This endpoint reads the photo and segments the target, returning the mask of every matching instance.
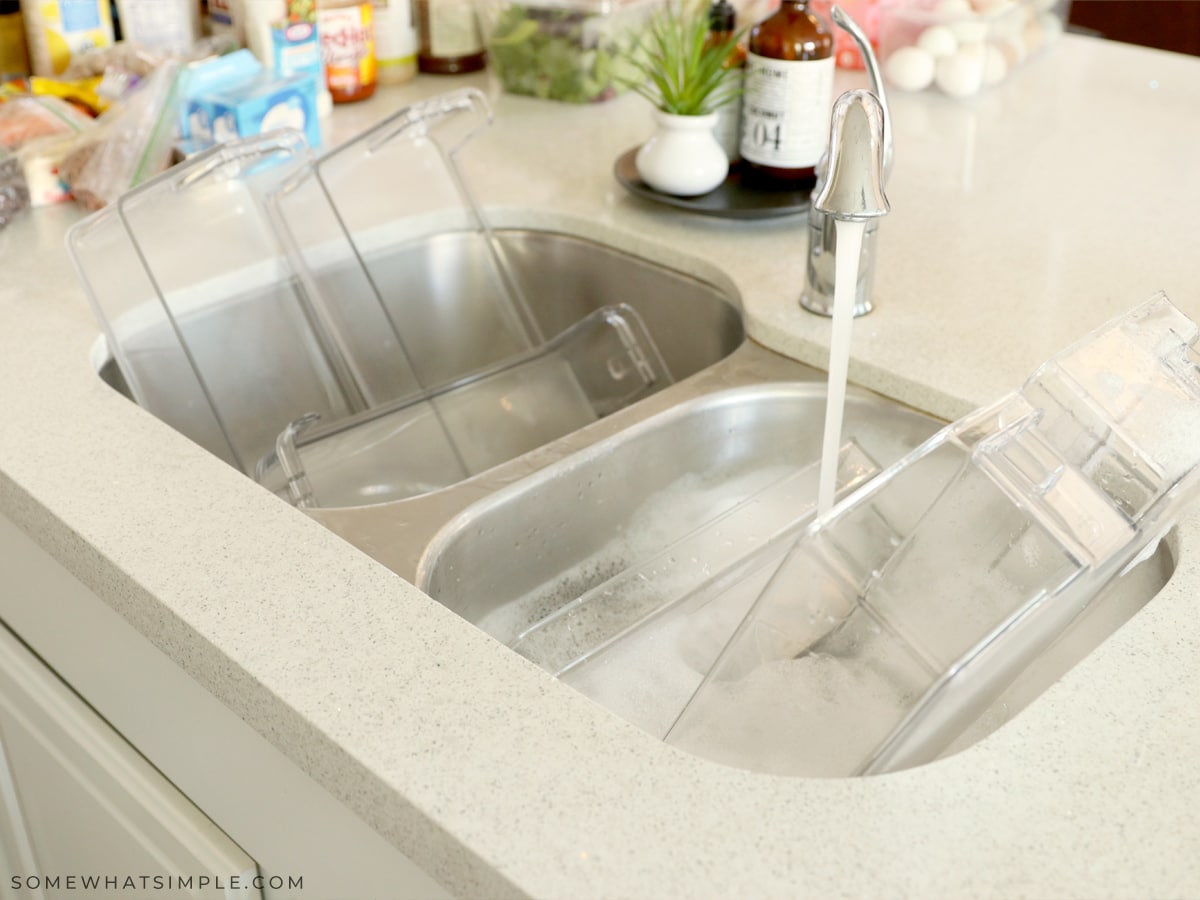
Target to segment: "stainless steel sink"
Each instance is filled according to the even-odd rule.
[[[796,366],[749,345],[676,390],[673,404],[485,496],[449,521],[431,540],[417,567],[416,585],[466,619],[653,736],[662,739],[772,572],[770,565],[749,577],[737,564],[768,543],[779,523],[805,513],[802,475],[819,459],[825,391],[820,372],[806,379]],[[1120,627],[1160,590],[1175,568],[1166,541],[1146,561],[1111,582],[1067,632],[986,709],[942,755],[962,751],[1007,722]],[[850,391],[843,434],[877,469],[893,462],[942,427],[939,422],[868,392]],[[704,523],[737,526],[721,533]]]
[[[791,380],[722,388],[687,399],[651,419],[644,420],[490,496],[449,523],[432,542],[417,570],[417,586],[506,644],[557,607],[670,544],[790,472],[796,472],[820,459],[826,392],[823,382]],[[880,467],[896,460],[941,427],[938,421],[866,392],[856,391],[848,399],[844,432]]]
[[[498,233],[504,260],[544,335],[557,334],[602,307],[625,303],[637,311],[667,365],[674,382],[593,422],[545,422],[533,444],[517,445],[470,472],[436,473],[440,444],[412,439],[419,429],[408,429],[396,458],[413,460],[412,489],[390,488],[385,497],[349,494],[344,505],[305,509],[306,513],[491,635],[529,657],[529,629],[618,576],[653,578],[659,560],[692,581],[708,576],[713,560],[701,552],[683,559],[668,558],[702,524],[741,510],[735,539],[750,549],[761,546],[781,520],[801,513],[809,499],[804,479],[819,458],[825,398],[824,373],[780,356],[745,338],[735,291],[601,244],[566,234],[510,229]],[[407,333],[425,358],[417,362],[450,378],[489,365],[513,348],[499,348],[485,293],[494,288],[485,247],[465,235],[447,233],[365,259],[375,279],[404,289],[381,292],[395,304],[418,303],[430,313]],[[272,378],[267,405],[239,410],[242,442],[269,457],[279,430],[321,402],[310,381],[289,378],[288,346],[264,346],[245,338],[246,331],[270,332],[252,320],[258,295],[277,303],[280,285],[242,283],[233,299],[204,304],[188,324],[230,384]],[[1175,566],[1165,545],[1149,559],[1112,585],[1106,600],[991,707],[952,749],[962,749],[1011,718],[1155,595]],[[844,431],[864,478],[918,445],[943,424],[867,391],[850,391]],[[194,383],[168,364],[154,370],[158,333],[124,330],[127,352],[143,352],[160,417],[204,446],[211,435],[211,416],[194,414]],[[613,690],[601,667],[560,665],[538,662],[659,738],[665,723],[646,719],[644,696]],[[100,359],[97,370],[110,385],[131,395],[113,361]],[[386,369],[390,361],[382,356],[364,363]],[[754,518],[759,501],[767,515]]]
[[[208,385],[230,401],[224,408],[225,441],[203,403],[197,403],[194,375],[160,352],[169,324],[123,328],[125,353],[137,361],[150,410],[206,448],[249,472],[274,449],[276,437],[292,421],[312,411],[330,408],[328,380],[311,376],[321,349],[296,337],[304,316],[291,309],[292,297],[302,293],[276,281],[255,282],[255,271],[248,269],[235,294],[191,307],[177,325],[186,335],[192,362],[218,383]],[[730,354],[745,339],[735,294],[695,277],[602,244],[566,234],[526,230],[496,231],[499,252],[542,334],[551,338],[600,308],[624,304],[635,309],[674,380],[681,380]],[[522,349],[498,323],[499,291],[487,242],[471,232],[447,232],[372,254],[363,260],[394,320],[403,324],[407,363],[400,362],[396,345],[385,340],[364,341],[355,364],[366,373],[398,372],[410,363],[426,387],[451,382],[492,365]],[[439,455],[441,446],[406,446],[418,469],[412,478],[395,479],[411,493],[444,488],[462,476],[462,472],[425,477],[419,460]],[[530,438],[511,452],[518,453],[575,429],[577,420],[556,421],[553,413],[543,408]],[[132,396],[117,366],[110,359],[101,363],[99,373],[110,385]],[[341,323],[350,330],[368,331],[379,324],[375,320]],[[370,308],[360,305],[338,308],[341,314]],[[322,272],[321,277],[335,283],[336,273]],[[365,494],[349,505],[373,501]],[[231,456],[230,447],[244,448]]]

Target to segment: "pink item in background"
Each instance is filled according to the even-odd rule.
[[[874,48],[878,49],[879,25],[879,0],[839,0],[838,4],[864,31]],[[834,25],[835,48],[834,50],[837,67],[845,69],[864,69],[865,65],[860,51],[853,38],[846,32]],[[830,10],[835,0],[811,0],[810,9],[831,24]]]

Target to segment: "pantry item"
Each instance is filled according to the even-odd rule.
[[[164,63],[127,94],[120,105],[104,114],[63,161],[59,171],[78,203],[88,209],[97,210],[110,203],[127,190],[151,178],[169,165],[180,103],[177,87],[178,62],[171,60]]]
[[[484,69],[487,57],[475,8],[471,0],[416,0],[417,21],[419,38],[418,65],[420,71],[435,74],[460,74]]]
[[[0,231],[19,213],[30,205],[29,193],[18,158],[0,146]]]
[[[334,103],[354,102],[366,99],[374,94],[377,80],[377,67],[375,49],[374,7],[371,0],[317,0],[317,29],[321,45],[328,89]]]
[[[219,37],[228,37],[238,46],[243,45],[245,40],[242,6],[241,0],[207,0],[206,7],[207,13],[203,22],[205,33],[210,36]]]
[[[879,53],[888,83],[901,90],[913,92],[930,90],[958,99],[968,99],[1009,79],[1028,59],[1052,46],[1063,31],[1059,0],[881,0],[879,34]]]
[[[74,134],[92,125],[93,120],[71,104],[57,97],[45,96],[21,95],[0,103],[0,148],[15,150],[32,140],[53,135]]]
[[[0,0],[0,82],[7,76],[22,76],[30,74],[30,65],[26,41],[24,21],[20,6],[19,0]]]
[[[830,25],[810,11],[807,0],[783,0],[778,11],[751,29],[749,36],[740,153],[753,175],[764,180],[798,183],[811,187],[815,179],[815,167],[826,147],[834,71],[833,38]]]
[[[733,71],[729,77],[732,90],[736,92],[736,98],[717,110],[718,121],[713,131],[731,163],[740,158],[741,121],[742,117],[742,94],[744,87],[744,73],[747,50],[737,40],[737,10],[728,0],[715,0],[709,10],[710,41],[716,43],[724,43],[730,40],[735,40],[733,49],[727,59],[726,66]]]
[[[374,0],[376,31],[376,52],[378,68],[378,80],[380,84],[393,85],[405,82],[413,78],[417,72],[418,37],[414,21],[411,0]]]
[[[292,128],[303,133],[311,146],[320,146],[322,138],[319,123],[317,78],[310,74],[281,76],[262,70],[248,79],[196,97],[188,106],[192,140],[197,147],[248,137],[280,128]]]
[[[662,0],[480,0],[477,8],[487,50],[490,69],[505,92],[575,103],[603,102],[626,92],[639,75],[632,61],[639,40],[654,15],[665,7]]]
[[[22,5],[33,74],[53,77],[66,71],[73,57],[89,49],[110,46],[114,41],[114,29],[108,0],[40,0]]]
[[[121,29],[122,39],[151,49],[179,53],[183,53],[194,45],[201,35],[200,5],[194,0],[117,0],[117,8]]]

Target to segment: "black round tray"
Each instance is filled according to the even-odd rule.
[[[744,184],[741,164],[736,162],[731,165],[729,174],[723,183],[709,193],[695,197],[680,197],[661,193],[648,186],[640,177],[636,168],[635,158],[639,148],[635,147],[620,156],[614,166],[614,174],[619,183],[633,194],[655,202],[703,215],[732,219],[762,219],[786,216],[807,211],[809,207],[810,189],[780,188],[776,189]]]

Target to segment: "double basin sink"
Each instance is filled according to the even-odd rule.
[[[505,382],[485,399],[492,407],[544,413],[527,445],[504,448],[480,470],[416,479],[401,469],[435,463],[444,451],[410,426],[370,458],[392,462],[398,471],[360,483],[387,482],[387,491],[340,491],[334,504],[316,503],[305,512],[492,636],[534,660],[659,737],[663,731],[626,703],[572,681],[562,656],[529,654],[529,635],[567,607],[631,572],[645,580],[649,561],[662,557],[690,580],[714,564],[695,537],[699,525],[735,520],[747,553],[768,542],[781,523],[801,514],[804,505],[773,490],[779,481],[811,469],[820,458],[825,399],[824,373],[772,352],[746,339],[735,290],[608,246],[564,233],[505,229],[494,234],[500,253],[542,335],[558,335],[597,310],[623,304],[634,309],[669,374],[637,401],[588,423],[555,419],[555,406],[516,396],[521,387]],[[474,327],[490,253],[468,235],[449,233],[397,250],[387,261],[388,276],[418,297],[447,342],[445,352],[463,374],[495,362],[495,327]],[[1102,615],[1047,657],[1036,672],[986,711],[949,751],[962,749],[1011,718],[1151,598],[1174,570],[1169,552],[1161,547],[1148,562],[1112,584]],[[843,433],[871,473],[897,460],[936,432],[943,423],[870,392],[849,391]],[[203,422],[191,432],[184,404],[171,408],[173,371],[166,369],[155,380],[156,414],[203,445]],[[226,378],[244,372],[248,386],[264,377],[261,351],[235,343],[221,352]],[[208,327],[194,331],[217,345],[247,307],[244,296],[235,304],[213,304]],[[114,388],[132,396],[112,358],[100,356],[98,374]],[[249,410],[246,427],[274,434],[289,424]],[[773,495],[796,508],[758,512],[745,504]],[[287,397],[290,419],[304,414],[309,397]],[[286,497],[284,487],[267,479],[267,487]],[[274,385],[270,402],[279,404],[281,385]],[[472,438],[487,443],[486,427]],[[675,560],[672,547],[689,556]]]

